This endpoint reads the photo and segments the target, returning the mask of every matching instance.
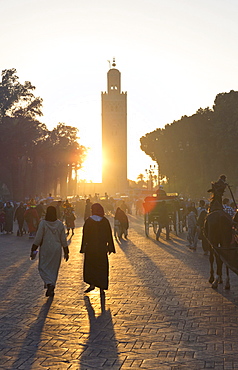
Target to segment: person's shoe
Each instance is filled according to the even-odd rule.
[[[47,296],[45,297],[53,297],[54,295],[54,287],[55,289],[54,285],[48,284],[47,285],[47,290],[45,295]]]
[[[88,293],[96,288],[95,287],[94,285],[90,285],[84,292],[84,293]]]

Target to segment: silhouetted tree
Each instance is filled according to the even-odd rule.
[[[2,71],[2,81],[0,84],[0,152],[1,158],[0,167],[1,179],[2,183],[7,185],[13,198],[16,199],[22,199],[27,195],[33,196],[37,193],[45,193],[53,191],[56,193],[57,186],[61,183],[61,188],[66,196],[67,189],[67,184],[71,182],[72,168],[76,169],[81,167],[86,148],[78,143],[77,128],[60,123],[56,128],[51,131],[47,129],[46,125],[38,121],[37,117],[42,115],[42,99],[34,96],[33,91],[35,88],[30,82],[20,83],[14,69]]]
[[[176,191],[190,196],[199,197],[202,195],[207,195],[206,191],[209,186],[211,181],[215,179],[222,173],[226,173],[231,183],[236,186],[238,185],[237,173],[238,173],[237,155],[238,123],[238,92],[231,91],[228,93],[217,94],[212,110],[208,108],[203,109],[201,108],[193,115],[188,117],[184,116],[179,120],[167,125],[163,129],[159,129],[147,134],[140,139],[141,145],[141,149],[160,165],[160,170],[169,180],[169,187],[172,191]]]
[[[28,80],[23,84],[20,83],[17,75],[16,74],[16,69],[12,68],[13,69],[3,70],[2,73],[2,81],[0,84],[0,123],[3,118],[7,116],[12,117],[26,117],[34,119],[38,116],[43,116],[41,109],[42,105],[42,99],[34,96],[33,91],[35,88]]]

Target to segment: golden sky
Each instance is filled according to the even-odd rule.
[[[36,95],[41,97],[44,101],[42,121],[51,129],[60,122],[79,127],[80,143],[91,148],[88,163],[83,174],[96,182],[100,176],[101,134],[101,91],[106,91],[106,75],[109,68],[108,60],[116,59],[117,67],[121,72],[122,91],[127,91],[128,97],[128,178],[135,180],[153,161],[140,150],[139,138],[145,134],[174,121],[185,115],[192,115],[198,108],[212,107],[216,94],[238,89],[237,43],[238,35],[238,2],[234,0],[108,0],[0,0],[1,18],[0,26],[1,50],[0,69],[16,68],[21,83],[28,80],[36,87]]]

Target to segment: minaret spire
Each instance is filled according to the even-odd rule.
[[[113,57],[112,67],[116,67],[115,57],[114,59]]]

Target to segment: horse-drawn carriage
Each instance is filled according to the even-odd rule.
[[[213,194],[210,204],[210,213],[206,216],[204,226],[204,234],[210,246],[210,276],[209,281],[212,285],[213,288],[217,288],[218,284],[222,282],[222,264],[226,264],[226,273],[227,273],[225,289],[230,289],[229,269],[238,274],[238,215],[236,202],[230,186],[225,182],[226,178],[226,175],[221,175],[218,181],[212,184],[212,188],[207,190]],[[236,213],[233,218],[225,210],[222,203],[222,197],[227,186],[229,189],[236,208]],[[213,267],[214,257],[215,257],[217,266],[216,271],[216,276],[214,276],[214,271]]]
[[[217,288],[218,283],[222,282],[222,264],[224,263],[226,267],[226,275],[227,273],[225,289],[230,289],[229,269],[238,275],[238,243],[237,214],[233,219],[223,210],[215,209],[210,212],[206,217],[204,226],[205,236],[210,246],[210,276],[209,281],[212,285],[213,288]],[[213,264],[214,262],[215,257],[217,267],[216,268],[216,274],[214,274]]]
[[[178,235],[179,232],[182,232],[183,226],[182,214],[183,212],[180,208],[180,202],[179,198],[177,194],[173,194],[169,195],[164,195],[159,197],[155,196],[147,196],[144,200],[143,206],[144,210],[144,217],[145,233],[148,238],[149,236],[150,226],[156,235],[158,230],[160,221],[164,207],[161,206],[166,204],[166,211],[168,215],[169,221],[169,227],[171,231],[171,229]]]

